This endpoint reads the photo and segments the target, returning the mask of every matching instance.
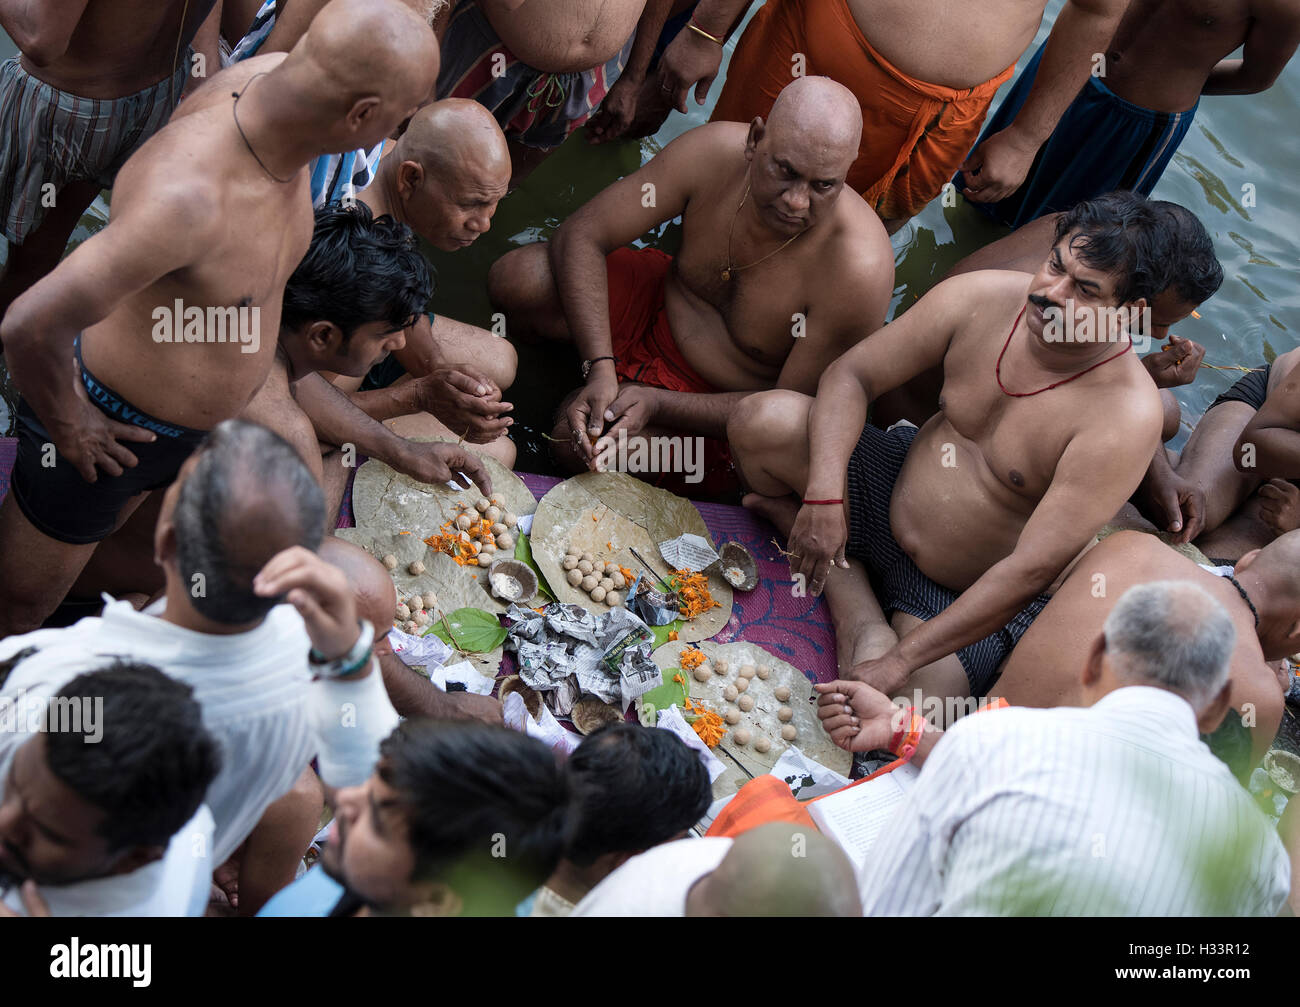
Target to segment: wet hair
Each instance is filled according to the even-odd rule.
[[[1070,234],[1069,248],[1086,266],[1106,272],[1115,278],[1115,299],[1119,306],[1145,298],[1148,302],[1170,285],[1173,253],[1171,216],[1157,211],[1147,199],[1135,193],[1120,190],[1081,202],[1057,219],[1054,244]]]
[[[103,669],[79,675],[57,692],[46,712],[45,756],[50,772],[82,798],[105,813],[97,832],[114,852],[140,845],[164,845],[196,813],[221,765],[220,746],[202,723],[200,706],[189,687],[147,664],[116,661]],[[97,708],[93,733],[81,713],[91,701]],[[50,723],[59,700],[65,711],[60,724]]]
[[[230,419],[218,425],[199,447],[199,459],[181,488],[172,519],[175,526],[177,564],[184,587],[190,591],[192,605],[202,615],[224,625],[247,624],[263,616],[283,599],[254,594],[252,578],[274,554],[295,544],[316,551],[324,534],[325,504],[321,488],[297,451],[279,435],[255,423]],[[231,554],[233,548],[247,532],[247,516],[239,520],[245,501],[257,494],[292,516],[292,534],[254,565]]]
[[[1224,273],[1215,251],[1212,237],[1196,215],[1181,205],[1166,201],[1151,201],[1151,206],[1167,216],[1173,244],[1170,284],[1184,302],[1196,305],[1203,303],[1215,294],[1223,282]]]
[[[499,863],[530,891],[552,874],[569,842],[571,829],[570,790],[566,776],[545,744],[518,732],[481,723],[405,720],[381,745],[377,775],[397,793],[396,802],[402,807],[415,864],[413,880],[439,879],[460,863],[476,856],[486,858],[495,853],[494,846],[500,843]]]
[[[587,737],[570,756],[567,767],[574,793],[576,823],[575,834],[566,855],[577,866],[589,866],[602,854],[639,852],[665,842],[695,824],[707,810],[712,799],[710,779],[697,754],[671,733],[624,722],[607,726]]]
[[[432,295],[433,285],[428,265],[420,253],[413,231],[386,214],[375,219],[365,204],[330,203],[316,210],[311,246],[287,282],[283,296],[282,325],[294,329],[320,321],[329,321],[341,329],[344,346],[359,326],[385,321],[394,331],[412,325]]]

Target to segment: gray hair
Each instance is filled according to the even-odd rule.
[[[1227,612],[1221,604],[1198,585],[1177,581],[1158,581],[1131,587],[1119,600],[1104,623],[1106,651],[1118,676],[1129,685],[1147,684],[1163,688],[1183,696],[1199,712],[1214,699],[1228,679],[1230,659],[1235,646],[1236,630]]]
[[[224,421],[212,430],[198,449],[199,460],[181,488],[173,515],[177,539],[177,564],[185,586],[191,589],[193,607],[208,618],[226,625],[246,624],[264,615],[283,598],[262,598],[252,589],[252,579],[265,562],[281,549],[298,544],[315,552],[324,534],[325,504],[322,490],[298,452],[279,435],[257,424],[237,419]],[[250,522],[264,520],[272,510],[288,518],[272,552],[252,559],[240,545]]]

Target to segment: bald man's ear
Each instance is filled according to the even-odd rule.
[[[170,517],[164,516],[159,519],[155,531],[155,543],[154,562],[161,568],[176,555],[177,538],[175,525]]]
[[[1263,550],[1258,548],[1250,551],[1243,555],[1234,565],[1234,573],[1237,573],[1249,567],[1256,559]]]
[[[354,132],[362,131],[368,124],[370,120],[377,112],[381,104],[381,99],[377,96],[369,96],[357,100],[352,106],[346,117],[347,126]]]
[[[766,131],[766,124],[761,116],[756,116],[750,124],[746,142],[745,153],[747,160],[752,160],[757,147],[765,135]]]
[[[399,196],[404,200],[408,199],[411,195],[422,187],[425,177],[424,166],[415,160],[404,160],[399,166],[397,175]]]
[[[1106,644],[1104,633],[1098,635],[1090,649],[1081,676],[1081,682],[1085,689],[1093,687],[1101,680]]]
[[[1219,728],[1230,709],[1231,678],[1224,684],[1214,698],[1198,715],[1197,721],[1199,731],[1203,734],[1211,734]]]

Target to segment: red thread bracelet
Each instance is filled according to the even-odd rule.
[[[843,499],[827,499],[813,500],[805,499],[801,501],[803,505],[843,505]]]

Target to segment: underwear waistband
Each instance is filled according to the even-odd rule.
[[[82,359],[81,340],[79,335],[74,342],[74,353],[82,382],[91,400],[102,412],[116,420],[143,428],[163,437],[198,443],[208,432],[161,420],[137,408],[96,378],[86,367]]]

